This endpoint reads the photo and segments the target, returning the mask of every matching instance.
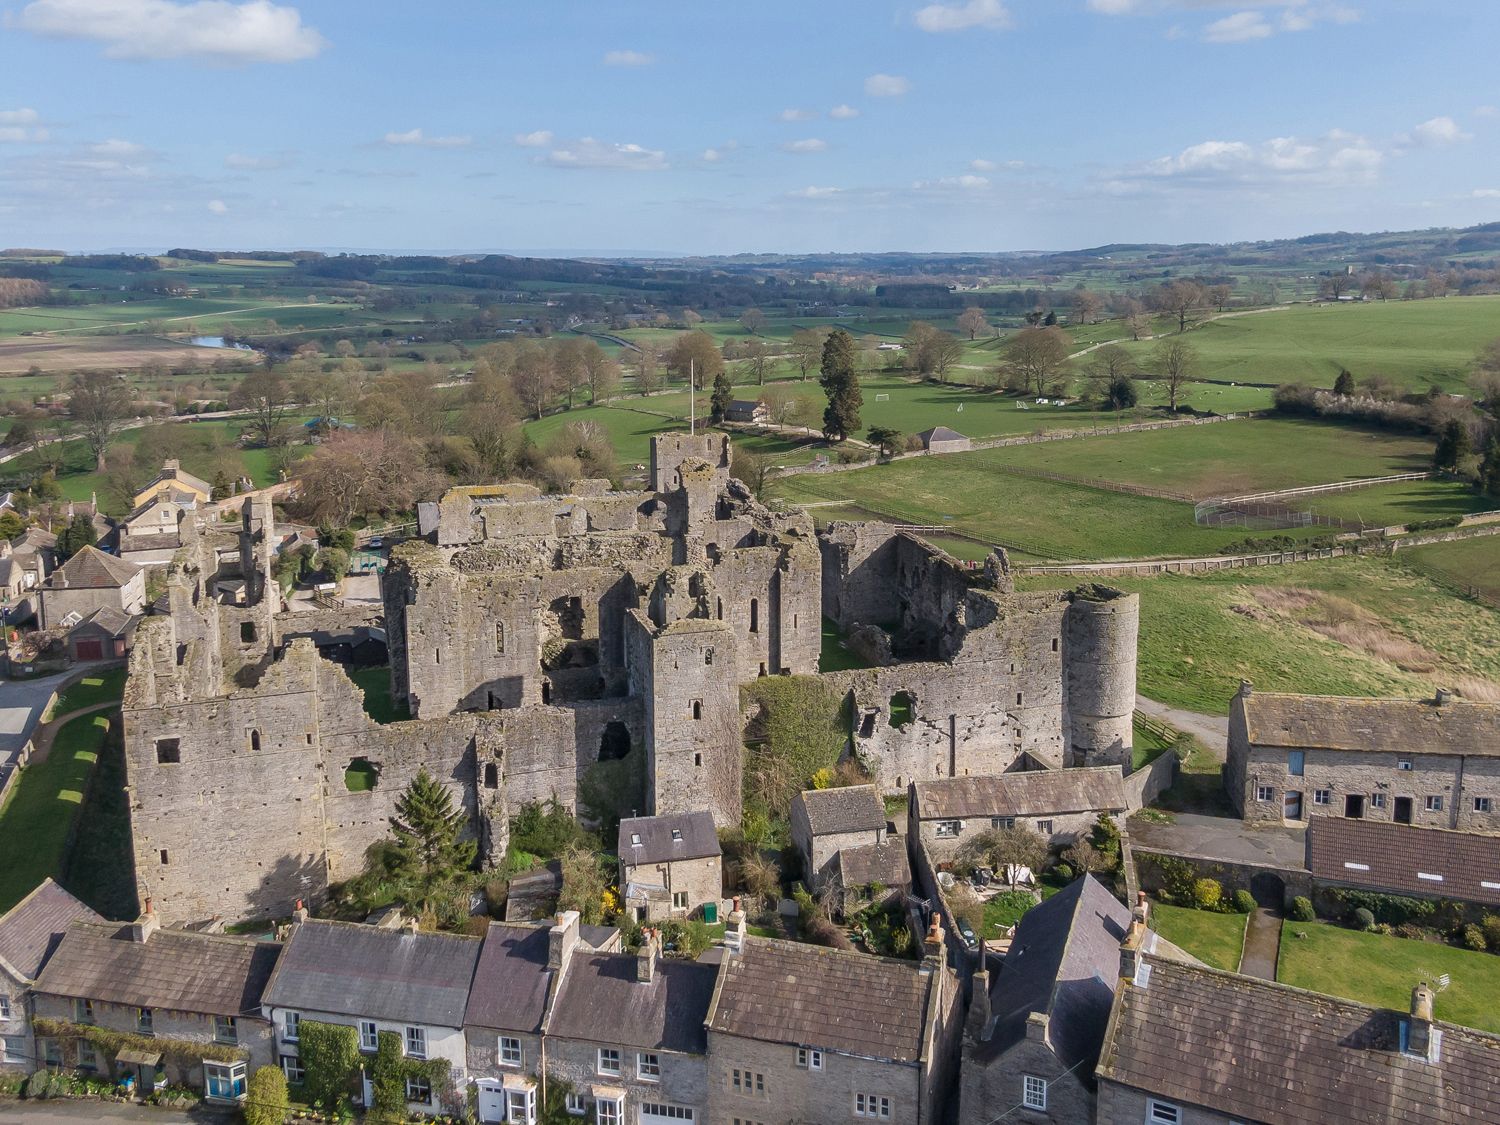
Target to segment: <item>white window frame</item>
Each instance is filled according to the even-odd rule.
[[[305,1079],[305,1070],[299,1056],[284,1054],[280,1057],[281,1067],[289,1084],[298,1085],[302,1084]]]
[[[1037,820],[1037,832],[1043,836],[1049,837],[1055,833],[1055,821],[1050,819]]]
[[[1313,805],[1329,806],[1332,802],[1332,793],[1331,789],[1325,788],[1315,788],[1313,792]]]
[[[236,1045],[239,1041],[237,1021],[235,1017],[229,1016],[214,1016],[214,1042],[223,1044]]]
[[[1182,1119],[1182,1113],[1181,1106],[1155,1098],[1148,1098],[1145,1122],[1149,1125],[1181,1125]]]
[[[1432,812],[1439,812],[1444,811],[1444,798],[1442,794],[1425,795],[1425,811]]]
[[[568,1114],[574,1116],[584,1116],[587,1111],[587,1102],[584,1095],[575,1092],[571,1092],[566,1095],[565,1104],[565,1109]]]
[[[596,1125],[623,1125],[623,1105],[621,1100],[617,1098],[596,1098],[594,1104]]]
[[[25,1035],[0,1036],[0,1062],[12,1064],[18,1064],[27,1062],[25,1047],[26,1047],[26,1039]]]
[[[619,1077],[622,1072],[622,1062],[621,1053],[618,1048],[601,1048],[597,1049],[596,1062],[596,1073],[605,1076]],[[610,1066],[606,1066],[606,1056],[610,1058]]]
[[[991,824],[992,829],[1011,830],[1015,828],[1017,819],[1013,816],[994,816],[990,818]],[[1018,737],[1020,732],[1017,732]]]
[[[9,1022],[12,1018],[12,1014],[11,1001],[9,995],[0,995],[0,1022]]]
[[[643,1102],[640,1106],[640,1114],[644,1116],[650,1114],[656,1117],[689,1122],[697,1122],[696,1109],[664,1103]]]
[[[678,909],[685,909],[689,908],[689,892],[673,892],[673,908]]]
[[[824,1067],[824,1052],[819,1049],[800,1047],[797,1050],[796,1063],[798,1067],[812,1071],[822,1071]]]
[[[422,1060],[427,1059],[427,1040],[425,1028],[414,1025],[405,1026],[403,1041],[403,1050],[406,1057]]]
[[[1474,804],[1474,812],[1489,813],[1492,808],[1491,798],[1487,796],[1477,796],[1473,798]]]
[[[404,1092],[406,1102],[423,1105],[432,1105],[433,1091],[431,1081],[424,1075],[409,1075],[404,1080]],[[414,1090],[426,1086],[426,1098],[414,1096]]]
[[[373,1053],[378,1051],[379,1041],[379,1032],[378,1023],[373,1020],[359,1019],[358,1024],[359,1050],[364,1053]]]
[[[91,1070],[96,1070],[100,1067],[101,1057],[99,1050],[89,1041],[80,1038],[77,1047],[78,1064],[80,1069]]]
[[[854,1097],[854,1116],[859,1117],[883,1120],[890,1120],[892,1115],[891,1097],[884,1095],[880,1095],[861,1092],[857,1092]]]
[[[1026,1109],[1047,1110],[1048,1081],[1043,1078],[1027,1074],[1023,1076],[1023,1104]]]
[[[1268,803],[1273,801],[1275,797],[1275,791],[1272,786],[1260,785],[1256,785],[1256,801],[1263,803]]]
[[[954,819],[936,821],[934,833],[935,838],[955,838],[962,833],[962,821]]]
[[[244,1097],[247,1084],[247,1063],[242,1061],[228,1063],[212,1060],[202,1060],[205,1096],[214,1100],[222,1102],[235,1101]],[[215,1094],[211,1092],[211,1083],[216,1080],[227,1083],[230,1091],[228,1094]],[[236,1083],[240,1089],[235,1090]]]
[[[641,1051],[636,1054],[636,1076],[639,1080],[654,1083],[661,1081],[661,1062],[659,1053]]]
[[[1373,809],[1384,809],[1386,806],[1386,793],[1372,793],[1370,796],[1370,807]]]
[[[536,1088],[530,1085],[520,1088],[513,1087],[504,1089],[504,1097],[505,1121],[511,1125],[535,1125],[537,1117],[536,1106]]]
[[[497,1060],[499,1066],[521,1068],[524,1064],[524,1049],[521,1038],[503,1035],[498,1037],[497,1052]]]
[[[283,1015],[283,1024],[282,1041],[288,1043],[299,1043],[300,1019],[300,1013],[296,1011],[285,1011]]]
[[[1408,757],[1398,758],[1396,768],[1400,771],[1413,771],[1413,760]]]

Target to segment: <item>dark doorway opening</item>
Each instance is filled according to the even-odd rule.
[[[1364,817],[1365,807],[1365,796],[1351,794],[1346,796],[1344,814],[1346,818],[1360,819]]]
[[[1393,819],[1397,824],[1412,824],[1412,798],[1408,796],[1404,797],[1400,796],[1394,798]]]
[[[599,753],[599,761],[613,761],[625,758],[631,751],[631,740],[628,729],[621,721],[611,721],[605,727],[601,735]]]
[[[1250,891],[1258,906],[1273,910],[1280,911],[1285,904],[1285,882],[1280,876],[1263,872],[1253,876],[1250,883]]]

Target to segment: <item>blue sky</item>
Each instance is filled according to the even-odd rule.
[[[1490,0],[966,0],[906,4],[875,0],[766,0],[746,6],[686,0],[439,0],[421,4],[388,0],[0,0],[0,242],[71,249],[200,247],[716,253],[771,251],[1064,249],[1115,241],[1213,241],[1476,223],[1500,218],[1500,82],[1493,55],[1500,38],[1500,3]]]

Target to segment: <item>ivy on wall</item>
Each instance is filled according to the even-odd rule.
[[[395,1032],[383,1031],[377,1035],[377,1051],[370,1072],[372,1096],[369,1119],[376,1122],[398,1122],[406,1120],[406,1081],[411,1078],[424,1078],[436,1096],[446,1094],[450,1081],[450,1062],[445,1059],[415,1059],[403,1055],[401,1036]]]
[[[310,1103],[331,1106],[352,1089],[360,1062],[357,1031],[353,1026],[306,1020],[301,1020],[298,1029],[298,1052],[304,1071],[303,1088]]]
[[[209,1041],[187,1040],[156,1036],[146,1036],[93,1025],[78,1024],[71,1021],[37,1017],[33,1019],[34,1032],[40,1037],[68,1040],[84,1040],[113,1058],[124,1050],[134,1050],[146,1053],[158,1053],[179,1065],[192,1066],[204,1060],[231,1063],[249,1059],[248,1049]]]

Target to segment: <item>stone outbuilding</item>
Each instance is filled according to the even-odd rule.
[[[96,913],[49,878],[0,917],[0,1072],[29,1074],[43,1066],[41,1054],[37,1051],[32,1031],[33,1006],[31,988],[72,923],[102,921]]]
[[[40,624],[43,629],[60,627],[68,615],[77,613],[79,621],[99,609],[109,608],[133,616],[143,612],[145,605],[145,580],[143,568],[107,554],[92,546],[85,546],[49,576],[40,589]]]
[[[969,840],[993,829],[1029,827],[1054,847],[1065,846],[1091,830],[1101,814],[1119,817],[1128,807],[1120,766],[1020,771],[991,776],[962,777],[911,783],[909,817],[911,838],[936,861],[950,859]]]
[[[770,412],[765,402],[760,400],[737,400],[732,401],[726,409],[724,419],[728,422],[747,424],[760,424],[770,421]]]
[[[1459,699],[1442,689],[1430,700],[1331,697],[1258,692],[1245,682],[1231,703],[1224,784],[1231,803],[1247,823],[1298,824],[1319,817],[1343,817],[1476,832],[1500,832],[1500,704]]]
[[[970,438],[948,427],[939,425],[920,432],[917,436],[924,450],[936,454],[968,451],[972,449],[972,442]]]
[[[711,903],[717,908],[723,894],[722,853],[711,812],[705,811],[691,813],[622,819],[618,836],[621,893],[626,906],[639,921],[689,916]]]
[[[1438,899],[1474,904],[1492,910],[1500,909],[1500,836],[1424,828],[1369,820],[1317,817],[1309,822],[1305,835],[1306,863],[1316,885],[1323,887],[1349,887],[1389,895]]]
[[[139,618],[110,607],[103,607],[94,611],[69,629],[64,641],[69,657],[76,662],[120,659],[125,657],[128,653]]]
[[[827,882],[839,876],[839,854],[842,850],[882,844],[886,840],[887,818],[882,798],[873,784],[804,791],[792,798],[790,833],[792,842],[802,857],[805,883],[812,893],[818,894]]]

